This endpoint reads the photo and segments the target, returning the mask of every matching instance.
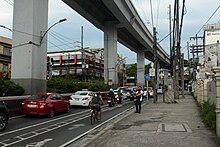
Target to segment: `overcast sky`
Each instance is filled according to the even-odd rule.
[[[97,48],[104,48],[104,33],[96,28],[90,23],[66,5],[60,0],[49,0],[49,22],[48,26],[50,26],[64,17],[67,21],[55,26],[54,28],[49,31],[48,51],[61,51],[61,49],[67,50],[77,48],[78,43],[73,43],[76,41],[80,41],[81,33],[81,25],[84,29],[84,47]],[[186,13],[184,16],[184,21],[183,25],[181,45],[185,54],[185,59],[187,59],[187,53],[186,42],[189,41],[189,37],[195,36],[205,23],[219,6],[220,4],[220,0],[186,0]],[[132,0],[137,10],[143,21],[150,31],[152,31],[152,26],[156,27],[158,32],[157,37],[158,41],[164,38],[169,32],[169,25],[168,6],[171,5],[172,9],[172,18],[173,16],[173,8],[174,0],[152,0],[153,12],[153,23],[150,8],[150,0]],[[13,12],[13,5],[10,3],[14,0],[0,0],[0,25],[3,25],[12,28]],[[127,63],[136,63],[136,54],[131,51],[120,44],[118,44],[118,52],[121,56],[126,57]],[[220,11],[219,9],[211,19],[210,18],[209,24],[216,23],[220,20]],[[5,29],[0,28],[0,36],[11,38],[12,36],[11,32]],[[161,42],[161,45],[168,54],[169,52],[169,38],[167,38]],[[203,35],[203,31],[200,31],[199,35]],[[180,8],[182,5],[182,1],[179,2],[181,3]]]

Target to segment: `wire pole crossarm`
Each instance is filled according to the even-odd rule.
[[[62,19],[57,22],[51,26],[49,26],[51,27],[47,29],[45,33],[41,36],[40,43],[41,46],[43,39],[51,28],[55,26],[57,24],[63,22],[67,20],[65,17],[64,19]]]

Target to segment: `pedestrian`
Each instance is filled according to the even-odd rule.
[[[135,101],[136,109],[135,113],[141,113],[141,103],[143,99],[142,94],[142,90],[139,88],[136,93]]]

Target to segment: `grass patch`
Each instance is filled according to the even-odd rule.
[[[201,117],[202,119],[205,124],[206,125],[210,128],[215,131],[216,129],[216,116],[215,109],[216,109],[214,104],[210,104],[209,102],[204,102],[204,103],[200,105],[200,111]]]

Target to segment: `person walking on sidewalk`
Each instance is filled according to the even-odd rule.
[[[143,99],[142,96],[142,92],[140,88],[139,88],[136,93],[135,101],[136,109],[135,113],[141,113],[141,103]]]

